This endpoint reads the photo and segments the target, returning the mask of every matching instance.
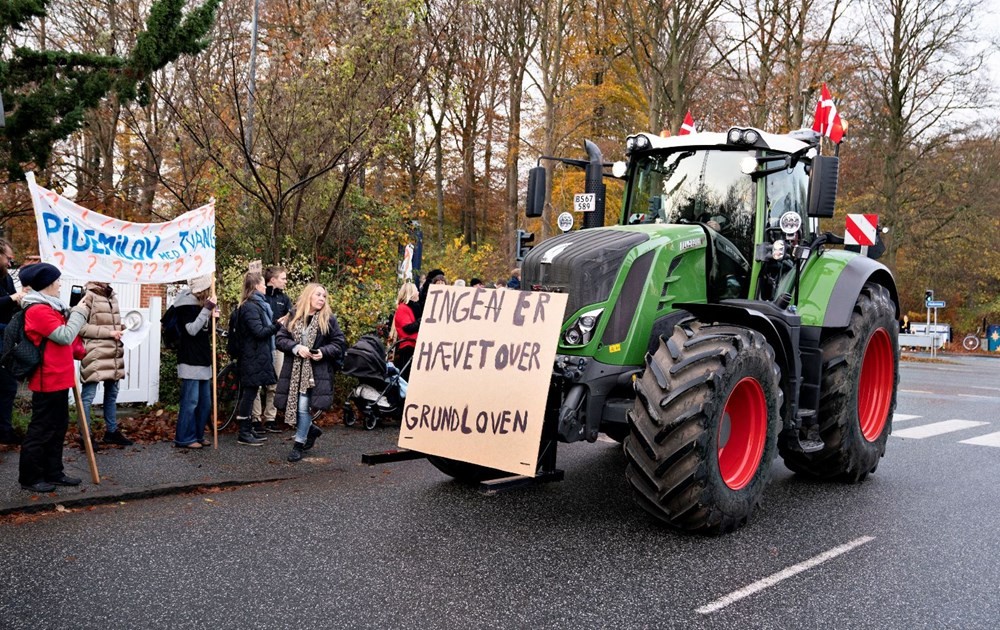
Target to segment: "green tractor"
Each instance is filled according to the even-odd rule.
[[[605,164],[597,146],[587,141],[588,160],[542,157],[585,168],[588,211],[582,230],[568,231],[533,247],[522,262],[522,290],[563,292],[569,297],[550,386],[538,475],[554,470],[555,442],[596,441],[600,432],[624,443],[627,478],[641,506],[672,529],[717,534],[744,525],[761,499],[776,452],[792,471],[817,478],[858,482],[874,471],[884,453],[896,402],[899,362],[896,285],[889,269],[874,260],[880,241],[872,252],[830,247],[844,243],[842,238],[818,231],[818,219],[833,216],[839,166],[838,157],[819,155],[820,135],[807,129],[779,136],[751,128],[732,128],[726,133],[702,133],[664,138],[645,133],[626,139],[627,163]],[[618,226],[604,227],[604,176],[624,180],[624,201]],[[530,173],[526,215],[539,217],[544,201],[545,169],[538,165]],[[431,458],[439,468],[461,478],[490,476],[472,465]]]

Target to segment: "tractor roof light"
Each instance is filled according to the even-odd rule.
[[[727,142],[730,144],[752,146],[757,144],[761,139],[760,132],[751,128],[745,129],[733,127],[727,132]]]

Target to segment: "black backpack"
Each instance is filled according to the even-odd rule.
[[[3,349],[0,358],[0,365],[18,380],[28,379],[41,363],[48,338],[43,338],[40,345],[36,346],[25,334],[25,317],[27,310],[39,304],[32,304],[16,312],[3,332]]]
[[[169,349],[176,350],[179,344],[181,336],[180,325],[178,319],[176,307],[172,305],[167,310],[161,318],[161,335],[164,345]]]
[[[228,322],[227,333],[227,340],[226,351],[232,360],[238,359],[240,342],[238,329],[239,319],[239,307],[232,311]]]

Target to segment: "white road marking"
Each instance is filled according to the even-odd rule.
[[[896,413],[893,416],[893,423],[902,422],[913,419],[922,417],[918,415],[913,415]]]
[[[709,614],[717,611],[749,596],[772,586],[778,583],[845,553],[875,539],[871,536],[863,536],[847,543],[831,549],[803,562],[799,563],[729,594],[695,610],[699,614]]]
[[[958,397],[972,398],[979,399],[993,400],[997,400],[996,396],[977,395],[963,394],[958,394]]]
[[[916,439],[922,439],[979,426],[990,424],[987,422],[962,420],[956,419],[948,420],[895,431],[892,435],[903,438]]]
[[[899,391],[902,393],[907,393],[928,394],[932,394],[933,392],[922,390],[916,390],[900,389]]]
[[[1000,448],[1000,432],[996,432],[982,435],[971,439],[960,441],[960,443],[994,447]]]
[[[600,433],[597,438],[597,441],[601,442],[612,443],[617,444],[617,441],[609,437],[603,433]]]

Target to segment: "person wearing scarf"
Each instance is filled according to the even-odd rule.
[[[57,486],[75,486],[81,484],[81,479],[67,476],[64,471],[62,458],[63,444],[69,421],[69,390],[75,386],[75,372],[74,359],[82,359],[85,353],[83,344],[77,335],[89,318],[91,301],[87,296],[70,312],[60,298],[60,270],[49,263],[37,263],[22,269],[19,275],[23,286],[32,288],[21,300],[21,307],[26,309],[24,328],[26,338],[42,350],[41,362],[29,378],[29,388],[32,392],[32,414],[21,449],[19,467],[19,482],[23,489],[38,493],[54,491]]]
[[[336,366],[340,363],[346,350],[346,340],[329,305],[327,292],[321,284],[310,283],[302,291],[290,320],[277,331],[276,347],[286,355],[276,390],[275,407],[285,409],[284,422],[297,428],[293,448],[287,459],[290,463],[301,460],[305,451],[311,448],[322,431],[311,423],[313,411],[328,410],[333,404],[333,383]]]
[[[237,444],[260,447],[267,438],[263,433],[258,433],[253,430],[251,416],[253,405],[260,387],[276,383],[277,379],[273,361],[274,337],[282,320],[275,324],[270,306],[265,298],[266,285],[261,273],[249,272],[245,275],[242,297],[237,316],[238,347],[237,360],[237,370],[242,388],[237,406],[238,437]]]

